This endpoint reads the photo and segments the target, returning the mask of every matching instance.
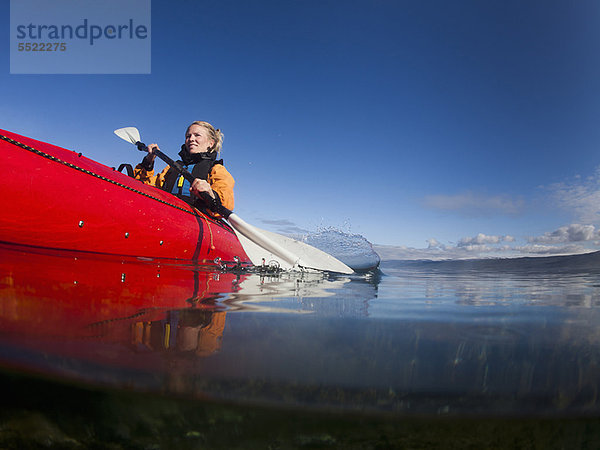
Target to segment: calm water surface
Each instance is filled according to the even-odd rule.
[[[600,260],[597,255],[575,257],[469,262],[413,262],[383,261],[380,272],[347,276],[312,274],[282,274],[275,276],[217,271],[211,268],[156,261],[20,248],[0,245],[0,365],[13,381],[33,376],[86,388],[99,388],[126,393],[137,393],[253,407],[296,408],[307,411],[336,411],[345,414],[382,414],[387,418],[446,417],[596,418],[599,412],[600,362]]]

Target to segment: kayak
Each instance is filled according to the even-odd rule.
[[[0,242],[54,249],[69,250],[128,256],[190,260],[203,264],[251,264],[233,229],[224,221],[191,206],[181,199],[156,187],[147,185],[127,175],[70,150],[0,129],[0,159],[2,163],[0,237]]]

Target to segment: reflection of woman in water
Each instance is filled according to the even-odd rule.
[[[191,309],[178,311],[179,317],[178,329],[176,339],[176,346],[179,351],[194,351],[197,356],[207,356],[220,350],[225,323],[226,311],[211,311]]]
[[[161,320],[149,322],[136,322],[133,327],[133,343],[154,350],[172,350],[184,352],[192,352],[199,356],[208,356],[220,350],[225,323],[226,311],[191,309],[173,310],[168,312],[166,320]]]

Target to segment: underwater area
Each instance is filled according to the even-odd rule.
[[[600,369],[600,255],[464,261],[382,261],[380,270],[356,274],[288,273],[266,274],[231,271],[170,261],[49,250],[0,244],[0,378],[2,382],[2,407],[0,411],[0,448],[361,448],[600,448],[599,398]]]

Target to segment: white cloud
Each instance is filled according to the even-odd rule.
[[[428,244],[428,249],[437,249],[435,248],[442,249],[442,250],[446,248],[446,246],[438,241],[437,239],[433,238],[431,238],[426,241]]]
[[[590,250],[580,245],[573,245],[575,244],[560,246],[548,245],[534,244],[531,245],[523,246],[519,246],[515,247],[515,250],[525,255],[529,254],[532,255],[541,255],[548,256],[552,255],[577,254],[588,252]]]
[[[424,202],[425,206],[430,208],[444,211],[455,212],[470,216],[487,216],[500,214],[503,215],[517,215],[523,210],[524,202],[522,198],[513,199],[505,195],[488,196],[468,191],[461,194],[451,195],[432,195],[424,198]]]
[[[583,253],[594,250],[582,243],[594,243],[597,247],[596,239],[600,239],[600,232],[590,225],[571,224],[540,236],[527,238],[528,244],[524,245],[515,245],[516,239],[509,235],[488,235],[480,233],[475,236],[461,238],[456,245],[446,245],[433,238],[428,239],[426,248],[419,249],[407,247],[382,246],[374,245],[375,250],[383,260],[391,260],[395,259],[406,260],[424,259],[429,260],[456,259],[467,259],[493,257],[545,256]]]
[[[552,232],[545,232],[542,236],[532,237],[528,237],[527,241],[534,244],[556,244],[576,242],[592,241],[600,237],[599,233],[593,225],[570,224],[570,225],[561,227]]]
[[[575,254],[585,253],[591,251],[590,249],[578,244],[553,245],[533,244],[521,246],[515,246],[503,245],[499,246],[481,245],[476,244],[462,247],[454,246],[446,246],[434,248],[426,248],[420,249],[402,246],[389,246],[373,245],[374,250],[377,252],[383,261],[390,260],[436,260],[459,259],[473,259],[495,257],[501,257],[508,258],[528,256],[545,256]]]
[[[552,195],[552,207],[569,211],[577,218],[576,222],[539,235],[524,238],[525,243],[517,244],[515,237],[508,235],[487,235],[483,233],[459,239],[454,245],[447,245],[433,238],[427,240],[427,247],[423,249],[404,248],[386,249],[387,254],[394,253],[396,257],[400,256],[404,259],[434,259],[477,258],[493,256],[512,257],[532,255],[540,256],[582,253],[595,250],[600,246],[600,165],[591,177],[583,178],[578,176],[567,181],[543,187]],[[523,199],[500,195],[491,196],[471,191],[454,195],[437,195],[429,196],[424,199],[425,206],[442,211],[452,212],[470,216],[513,215],[519,214],[525,206]]]
[[[419,259],[439,260],[442,259],[461,259],[487,257],[510,253],[515,249],[510,246],[503,243],[515,241],[512,236],[491,236],[480,233],[476,236],[462,238],[457,245],[446,245],[433,238],[428,239],[426,248],[420,249],[403,246],[390,246],[374,245],[373,247],[383,260],[400,259],[410,260]]]
[[[473,237],[465,237],[460,239],[457,245],[459,247],[466,247],[478,245],[491,244],[498,244],[502,242],[514,242],[514,238],[511,236],[499,236],[487,235],[480,233]]]
[[[550,191],[557,206],[564,210],[573,212],[578,221],[585,223],[593,223],[598,224],[600,221],[600,167],[595,170],[594,175],[582,180],[581,177],[576,177],[571,181],[556,183],[545,188]]]
[[[391,246],[373,245],[374,250],[378,253],[382,260],[416,260],[418,259],[427,260],[468,259],[503,256],[516,256],[511,247],[505,245],[497,247],[482,245],[475,245],[463,247],[451,246],[446,246],[442,244],[440,247],[431,247],[419,249],[403,246]]]
[[[298,226],[293,222],[286,219],[260,219],[261,222],[267,225],[269,229],[274,230],[275,232],[287,235],[299,236],[307,234],[308,230],[305,229]]]

